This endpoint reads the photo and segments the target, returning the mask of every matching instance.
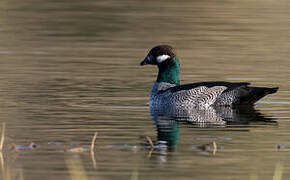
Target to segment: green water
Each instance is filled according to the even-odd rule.
[[[62,179],[220,179],[272,179],[282,171],[282,179],[289,179],[290,141],[289,59],[290,33],[290,4],[286,1],[248,1],[205,0],[189,1],[116,1],[112,0],[100,1],[85,0],[81,1],[68,1],[2,0],[0,5],[0,123],[6,122],[6,137],[1,165],[1,179],[14,179],[37,180]],[[280,86],[278,93],[268,96],[257,104],[255,113],[259,114],[258,119],[267,120],[216,126],[203,126],[187,123],[166,122],[169,126],[155,125],[149,113],[148,102],[149,92],[157,74],[157,68],[152,66],[140,67],[139,63],[151,48],[158,44],[169,44],[175,47],[181,64],[181,84],[202,81],[247,81],[257,86]],[[145,136],[150,136],[155,144],[158,140],[168,140],[173,144],[170,149],[151,152]],[[93,134],[98,132],[94,153],[87,152],[73,153],[71,149],[77,147],[89,148]],[[32,141],[39,146],[32,149],[27,147]],[[17,145],[18,152],[12,149],[13,144]],[[213,140],[218,147],[213,150]],[[281,149],[276,149],[279,144]]]

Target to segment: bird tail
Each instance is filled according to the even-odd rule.
[[[272,94],[277,92],[279,88],[277,87],[272,88],[258,87],[247,87],[251,89],[250,90],[246,97],[243,97],[240,102],[242,103],[240,104],[253,104],[265,96],[269,94]]]

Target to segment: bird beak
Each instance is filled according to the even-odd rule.
[[[141,63],[140,61],[140,66],[146,65],[147,63],[145,58]]]
[[[151,62],[151,58],[147,55],[143,61],[141,63],[140,61],[140,66],[142,66],[150,63]]]

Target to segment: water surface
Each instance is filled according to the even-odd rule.
[[[181,1],[93,1],[89,0],[77,1],[50,0],[41,2],[33,0],[0,1],[0,123],[5,122],[7,129],[0,178],[5,179],[10,175],[12,179],[121,179],[273,179],[274,174],[283,171],[283,179],[289,179],[289,130],[290,126],[289,73],[290,42],[289,29],[290,4],[285,1],[230,1],[224,0]],[[144,57],[149,49],[158,44],[170,44],[175,47],[181,63],[181,83],[216,80],[223,81],[247,81],[257,86],[280,86],[279,92],[263,99],[255,107],[258,120],[224,125],[206,126],[186,122],[164,121],[170,125],[162,126],[154,124],[148,108],[148,94],[157,72],[154,66],[138,67],[139,63]],[[162,137],[172,137],[173,146],[169,149],[157,149],[151,152],[146,136],[150,136],[155,144]],[[93,135],[97,130],[98,134],[94,153],[70,151],[74,148],[81,147],[87,152]],[[28,146],[32,142],[36,143],[36,148]],[[18,152],[12,149],[17,144]],[[213,148],[214,141],[217,147]]]

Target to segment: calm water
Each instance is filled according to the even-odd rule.
[[[2,0],[0,5],[0,123],[6,122],[6,138],[1,166],[1,179],[47,180],[52,179],[219,179],[272,179],[282,173],[284,179],[290,179],[290,97],[289,67],[290,27],[290,3],[286,1],[261,0],[255,1],[200,0],[192,1],[116,1],[112,0],[100,1],[85,0],[81,1],[50,0],[41,2],[34,0]],[[156,68],[151,66],[139,67],[139,63],[147,53],[149,49],[158,44],[170,44],[176,47],[181,63],[181,79],[183,84],[198,81],[220,80],[233,81],[248,81],[257,86],[280,86],[279,92],[264,99],[251,111],[234,117],[244,119],[243,123],[232,123],[228,125],[205,126],[196,124],[167,121],[159,117],[157,127],[153,122],[148,110],[148,94],[157,72]],[[166,150],[160,141],[156,151],[151,152],[145,136],[150,136],[154,143],[161,140],[168,140],[173,145]],[[82,147],[84,151],[90,146],[93,135],[97,130],[96,152],[72,152],[77,147]],[[28,148],[32,141],[36,144],[36,148]]]

